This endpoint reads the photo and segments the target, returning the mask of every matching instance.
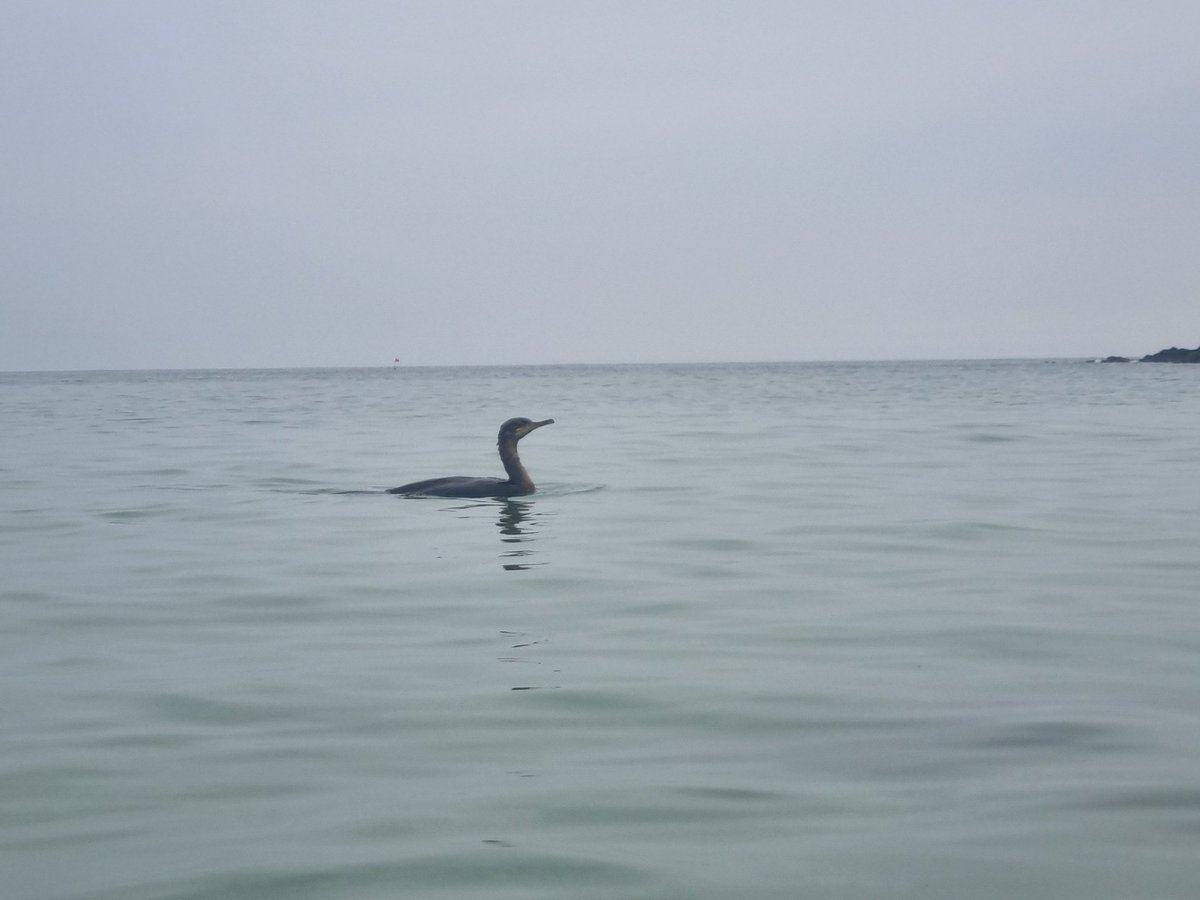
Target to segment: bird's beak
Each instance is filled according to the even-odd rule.
[[[521,429],[520,436],[523,437],[532,431],[543,426],[555,423],[553,418],[541,421],[532,422]]]

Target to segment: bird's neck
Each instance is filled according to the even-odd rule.
[[[510,481],[531,492],[534,488],[532,480],[520,460],[515,442],[505,442],[498,445],[499,453],[504,469]]]

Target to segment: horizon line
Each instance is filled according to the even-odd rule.
[[[0,369],[1,374],[30,374],[116,372],[197,372],[343,370],[463,368],[555,368],[601,366],[695,366],[754,365],[904,363],[994,362],[1041,361],[1099,361],[1106,357],[1089,356],[936,357],[772,359],[712,360],[708,361],[680,360],[608,362],[506,363],[390,363],[367,365],[292,365],[242,366],[114,367],[22,369]],[[1141,357],[1127,357],[1131,361],[1139,361]]]

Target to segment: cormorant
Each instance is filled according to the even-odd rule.
[[[536,492],[535,485],[519,459],[517,448],[518,441],[537,428],[554,423],[553,418],[536,422],[524,417],[508,419],[500,428],[497,440],[499,454],[508,479],[453,476],[422,480],[390,489],[387,493],[417,496],[484,498],[522,496]]]

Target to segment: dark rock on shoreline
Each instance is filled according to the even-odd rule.
[[[1109,356],[1099,361],[1106,363],[1126,363],[1131,362],[1131,358],[1120,356]]]
[[[1172,347],[1141,358],[1141,362],[1188,363],[1200,363],[1200,347],[1193,349],[1184,349]]]

